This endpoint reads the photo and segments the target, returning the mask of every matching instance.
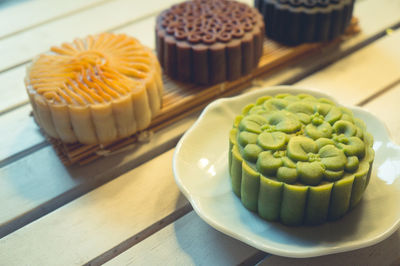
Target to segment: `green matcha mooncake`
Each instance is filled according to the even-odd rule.
[[[275,96],[267,96],[259,98],[256,103],[246,106],[234,122],[229,139],[229,169],[233,192],[239,197],[246,208],[257,213],[262,218],[269,221],[279,221],[286,225],[321,224],[328,220],[337,220],[358,204],[369,182],[374,155],[372,147],[373,137],[367,132],[365,123],[354,116],[349,109],[339,106],[325,98],[318,98],[305,94],[294,95],[288,94],[280,94]]]

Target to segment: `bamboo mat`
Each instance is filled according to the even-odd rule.
[[[79,143],[71,144],[65,144],[55,139],[46,136],[56,151],[63,164],[67,166],[74,164],[78,164],[83,165],[91,162],[103,156],[113,155],[113,154],[131,149],[137,145],[141,145],[141,143],[151,141],[151,137],[152,133],[202,108],[210,102],[218,98],[232,95],[239,92],[249,86],[255,78],[265,78],[275,70],[288,65],[303,57],[318,53],[323,49],[337,44],[357,34],[360,30],[358,26],[358,20],[353,17],[350,25],[343,36],[337,39],[327,43],[323,43],[305,44],[293,47],[284,46],[268,39],[264,39],[263,52],[258,67],[249,74],[231,82],[225,82],[209,87],[203,87],[190,84],[181,83],[170,79],[164,75],[163,78],[164,85],[163,106],[160,112],[153,120],[150,126],[146,131],[135,134],[130,137],[122,139],[107,145],[84,145]]]

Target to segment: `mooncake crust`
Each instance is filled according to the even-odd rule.
[[[288,225],[312,225],[338,219],[343,216],[358,204],[369,182],[374,157],[373,138],[366,130],[366,126],[363,121],[355,117],[349,109],[336,105],[330,100],[305,94],[294,95],[288,94],[281,94],[274,96],[266,96],[258,99],[256,103],[246,106],[234,122],[229,139],[229,170],[233,192],[240,198],[244,206],[250,210],[258,213],[260,217],[269,221],[278,221]]]
[[[161,68],[156,57],[150,49],[140,44],[138,40],[123,34],[102,33],[97,35],[75,40],[71,43],[65,43],[51,48],[50,52],[39,55],[27,69],[25,81],[27,91],[36,121],[46,134],[65,143],[104,144],[129,136],[148,127],[152,118],[161,110],[163,87],[161,76]]]
[[[257,65],[262,54],[264,33],[264,25],[262,16],[256,9],[235,1],[217,0],[194,0],[175,5],[164,11],[157,17],[156,26],[156,45],[158,58],[166,74],[173,79],[184,82],[206,85],[210,85],[229,80],[234,80],[251,72]]]
[[[298,45],[303,43],[320,42],[333,40],[343,33],[349,24],[352,16],[354,5],[354,0],[254,0],[255,7],[261,12],[265,20],[266,37],[287,45]]]

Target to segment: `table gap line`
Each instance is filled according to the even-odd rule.
[[[33,60],[31,59],[28,60],[26,60],[22,62],[20,62],[16,64],[9,67],[5,68],[1,70],[0,71],[0,76],[1,74],[14,69],[22,66],[31,62]]]
[[[42,204],[37,206],[26,213],[18,217],[11,222],[5,223],[0,226],[0,239],[14,232],[32,222],[63,206],[87,193],[106,183],[110,181],[110,180],[106,178],[100,179],[92,179],[83,185],[74,187],[57,196],[46,202]]]
[[[378,91],[365,99],[356,104],[356,105],[361,107],[367,104],[376,98],[385,93],[396,87],[396,86],[400,84],[400,78],[396,80],[383,88],[382,90]]]
[[[190,203],[187,204],[171,213],[160,220],[154,223],[148,227],[132,236],[100,255],[94,258],[88,262],[83,265],[87,266],[101,265],[114,258],[125,251],[154,234],[176,221],[193,210],[193,209]]]
[[[262,251],[259,251],[257,252],[243,261],[237,265],[244,266],[251,266],[256,265],[269,257],[273,255],[270,254]]]
[[[29,100],[24,100],[24,101],[14,104],[2,110],[0,110],[0,116],[11,112],[22,107],[26,106],[29,102]]]
[[[140,22],[149,18],[155,16],[160,13],[160,12],[165,9],[160,9],[158,10],[148,14],[141,17],[136,18],[128,21],[124,23],[114,27],[110,28],[104,31],[109,32],[113,32],[117,30],[119,30],[125,27],[131,26],[132,24]]]
[[[41,149],[50,145],[51,144],[46,141],[48,140],[43,140],[43,141],[36,144],[28,148],[10,156],[2,160],[0,160],[0,168],[2,168],[14,162],[40,150]]]
[[[100,6],[108,2],[117,1],[115,0],[103,0],[78,9],[69,11],[69,12],[63,14],[43,21],[32,25],[31,26],[27,26],[23,28],[7,34],[0,36],[0,41],[7,38],[11,37],[35,28],[46,24],[52,22],[65,18],[70,16],[90,9],[95,7]]]

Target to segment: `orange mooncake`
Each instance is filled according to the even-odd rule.
[[[145,47],[136,39],[123,34],[102,33],[94,36],[89,36],[83,39],[76,39],[71,43],[64,43],[37,57],[27,69],[25,82],[35,119],[39,125],[49,136],[67,143],[79,142],[85,144],[105,144],[131,135],[149,126],[152,118],[157,114],[161,107],[163,87],[161,75],[161,69],[156,57],[149,48]]]

